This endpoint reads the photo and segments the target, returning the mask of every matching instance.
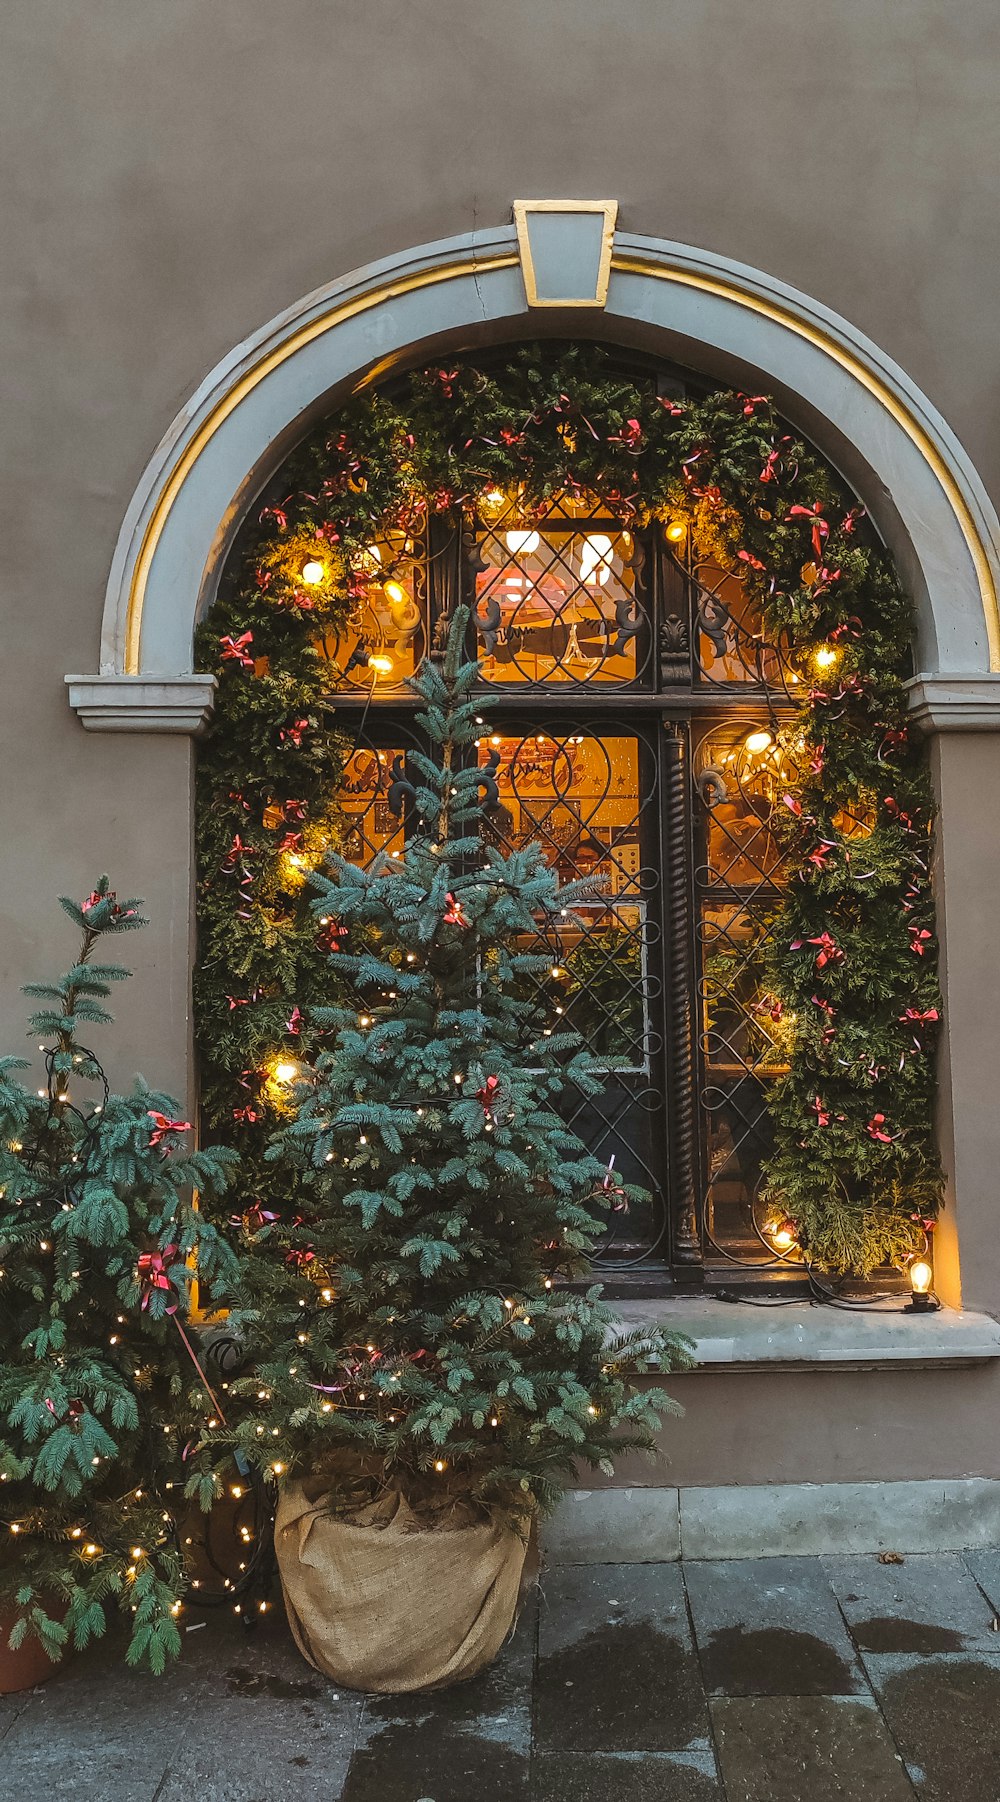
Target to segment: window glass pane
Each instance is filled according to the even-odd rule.
[[[346,761],[337,800],[345,820],[344,840],[340,848],[343,856],[354,863],[365,867],[379,853],[401,855],[404,848],[403,821],[389,809],[388,794],[394,767],[402,768],[403,746],[379,749],[361,744]]]
[[[556,1034],[564,1024],[579,1032],[608,1075],[602,1093],[588,1097],[567,1084],[563,1115],[605,1165],[613,1158],[616,1178],[647,1190],[648,1200],[617,1199],[598,1260],[615,1266],[647,1258],[663,1236],[666,1136],[662,1070],[660,932],[651,903],[658,887],[648,851],[654,794],[648,753],[639,736],[562,728],[519,733],[501,729],[480,740],[479,758],[496,776],[500,800],[487,821],[490,836],[508,850],[536,840],[564,883],[586,878],[595,884],[594,897],[575,903],[557,922],[541,922],[521,939],[525,951],[547,955],[546,973],[525,981],[542,1031]]]
[[[317,647],[330,664],[334,687],[368,690],[375,684],[378,695],[400,689],[422,661],[426,645],[426,562],[423,552],[422,528],[388,534],[376,540],[356,558],[351,575],[352,610],[342,629],[325,633]]]
[[[771,1254],[756,1232],[755,1209],[762,1162],[770,1148],[768,1085],[786,1071],[793,1021],[765,987],[764,958],[780,907],[785,874],[774,818],[794,773],[794,748],[772,722],[747,720],[715,726],[702,737],[696,756],[696,782],[704,808],[704,857],[697,871],[699,935],[699,1026],[703,1075],[702,1102],[707,1144],[707,1226],[717,1246],[738,1258],[766,1262]]]
[[[714,685],[747,684],[794,692],[802,677],[790,658],[787,646],[766,640],[759,605],[747,595],[741,579],[710,560],[697,562],[693,568],[696,656],[702,679]]]
[[[645,673],[649,642],[641,580],[643,548],[635,534],[614,520],[602,516],[586,496],[560,496],[543,513],[526,516],[514,500],[508,500],[480,534],[475,613],[477,644],[484,679],[500,685],[625,685]]]

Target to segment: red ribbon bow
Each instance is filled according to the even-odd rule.
[[[279,741],[283,743],[291,743],[297,748],[301,746],[304,733],[309,729],[310,722],[308,718],[303,717],[297,719],[288,726],[279,731]]]
[[[66,1409],[67,1418],[74,1421],[80,1418],[84,1412],[84,1403],[76,1397],[68,1401]],[[45,1397],[45,1405],[54,1418],[60,1418],[52,1398]]]
[[[820,1097],[817,1095],[811,1105],[813,1110],[816,1115],[817,1126],[824,1127],[829,1124],[830,1114],[825,1109]]]
[[[144,1290],[142,1309],[147,1309],[155,1291],[173,1292],[173,1285],[167,1273],[167,1262],[176,1255],[177,1245],[169,1244],[160,1251],[142,1253],[138,1259],[137,1274],[140,1285]],[[165,1313],[172,1314],[176,1312],[177,1305],[176,1301],[166,1307]]]
[[[828,964],[836,965],[845,961],[845,954],[836,944],[829,933],[825,931],[821,934],[806,940],[796,940],[791,942],[790,949],[795,950],[802,948],[806,944],[818,947],[815,963],[817,969],[822,969]]]
[[[162,1113],[155,1110],[147,1110],[149,1117],[154,1121],[154,1129],[150,1135],[149,1143],[152,1148],[160,1143],[168,1134],[180,1133],[191,1130],[191,1123],[178,1120],[171,1119]]]
[[[238,637],[230,635],[222,637],[219,641],[222,648],[222,661],[237,661],[243,669],[254,667],[254,659],[246,648],[253,643],[253,631],[246,631]]]
[[[886,1121],[885,1115],[877,1112],[867,1124],[866,1130],[873,1141],[885,1144],[892,1144],[894,1135],[887,1133],[884,1129]]]
[[[739,559],[755,570],[761,572],[765,570],[765,565],[760,560],[745,549],[741,549],[737,554]]]
[[[486,1079],[482,1088],[476,1092],[476,1098],[481,1101],[485,1115],[490,1118],[497,1091],[500,1086],[500,1079],[495,1075],[490,1075]]]
[[[447,907],[442,917],[444,922],[454,924],[464,928],[468,927],[470,923],[465,913],[461,901],[457,900],[452,893],[448,892],[446,896]]]
[[[822,504],[818,502],[812,506],[794,505],[786,516],[786,521],[796,518],[806,518],[812,522],[812,542],[815,556],[818,560],[821,556],[823,544],[829,533],[829,525],[822,517]]]

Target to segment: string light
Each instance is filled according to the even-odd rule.
[[[682,541],[686,535],[686,523],[680,519],[674,519],[666,526],[666,537],[672,542],[676,543]]]

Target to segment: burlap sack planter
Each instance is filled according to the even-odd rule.
[[[445,1512],[431,1529],[416,1518],[402,1498],[396,1495],[347,1517],[330,1513],[328,1485],[318,1478],[288,1484],[278,1502],[274,1543],[292,1635],[305,1658],[339,1685],[361,1691],[392,1693],[435,1688],[467,1680],[495,1658],[514,1624],[526,1551],[524,1539],[496,1519],[477,1519],[462,1509]]]

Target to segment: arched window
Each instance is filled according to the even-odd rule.
[[[567,1096],[567,1117],[599,1158],[650,1198],[612,1212],[597,1264],[627,1285],[716,1267],[731,1282],[733,1257],[763,1266],[772,1261],[754,1213],[761,1165],[769,1146],[768,1088],[783,1071],[782,1028],[760,996],[760,971],[768,924],[781,900],[782,858],[770,825],[790,751],[784,727],[793,715],[800,674],[780,644],[770,644],[737,576],[695,557],[681,519],[627,529],[588,492],[562,490],[526,517],[516,492],[494,490],[481,505],[477,531],[447,511],[371,545],[349,624],[323,644],[342,722],[354,721],[356,740],[340,789],[351,858],[402,847],[404,826],[388,807],[389,783],[417,740],[406,682],[424,655],[439,655],[459,597],[474,609],[468,648],[480,661],[485,709],[479,761],[496,774],[500,797],[492,829],[509,846],[537,839],[563,879],[591,878],[595,899],[540,943],[552,959],[539,1008],[577,1029],[608,1072],[601,1097]]]
[[[491,798],[484,830],[511,848],[536,840],[563,879],[588,883],[588,899],[536,934],[547,972],[534,986],[541,1031],[575,1027],[606,1072],[599,1097],[565,1090],[565,1116],[613,1176],[613,1205],[596,1261],[610,1289],[794,1275],[796,1208],[821,1266],[865,1271],[910,1254],[938,1192],[930,1109],[932,1033],[938,1017],[927,870],[928,797],[901,703],[909,608],[873,531],[831,470],[782,424],[767,397],[709,393],[696,378],[569,347],[552,362],[537,348],[506,356],[494,381],[479,362],[402,377],[399,389],[369,390],[292,453],[246,527],[200,645],[220,678],[219,706],[201,776],[202,955],[196,980],[209,1124],[257,1132],[254,1175],[266,1191],[268,1108],[281,1109],[281,1071],[309,1052],[297,1003],[325,999],[334,920],[317,935],[301,898],[305,876],[331,842],[357,862],[404,851],[408,818],[395,800],[421,732],[409,680],[426,659],[439,659],[461,608],[483,700],[477,757]]]

